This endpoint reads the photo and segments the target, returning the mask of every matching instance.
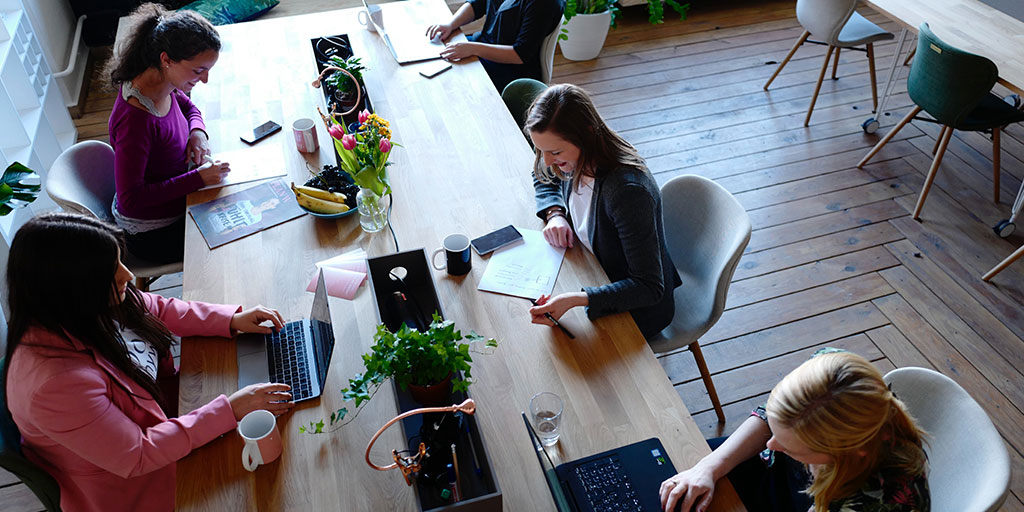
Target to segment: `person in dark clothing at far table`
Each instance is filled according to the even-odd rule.
[[[431,39],[438,37],[446,43],[454,30],[486,15],[487,19],[481,31],[468,37],[468,42],[448,43],[440,55],[446,60],[455,61],[473,56],[478,57],[499,92],[510,82],[519,78],[530,78],[542,81],[540,52],[544,39],[558,26],[564,7],[564,0],[469,0],[459,8],[450,21],[428,27],[426,35]]]

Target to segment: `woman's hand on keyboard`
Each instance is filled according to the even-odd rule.
[[[247,413],[261,409],[268,410],[276,416],[280,416],[292,408],[294,404],[291,400],[292,396],[289,392],[291,388],[286,384],[259,383],[247,386],[237,391],[228,397],[232,410],[237,420],[241,420]]]
[[[269,334],[283,328],[284,324],[283,318],[278,311],[258,305],[254,307],[240,312],[233,315],[230,324],[230,328],[234,331],[250,333],[258,333]],[[272,326],[261,325],[267,321],[271,322]]]
[[[659,491],[663,510],[669,512],[675,511],[678,504],[680,512],[688,512],[692,511],[703,512],[707,510],[714,494],[715,484],[714,473],[699,462],[697,465],[670,478],[662,483]]]

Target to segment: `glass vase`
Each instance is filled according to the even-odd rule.
[[[387,213],[381,197],[375,193],[370,189],[361,187],[356,197],[357,206],[357,210],[359,214],[361,227],[365,232],[372,233],[381,231],[387,224]]]

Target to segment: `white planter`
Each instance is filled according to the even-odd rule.
[[[581,61],[593,59],[598,56],[602,48],[610,27],[611,13],[607,11],[599,14],[578,14],[570,19],[567,24],[563,26],[566,30],[568,39],[559,41],[562,54],[567,60]]]

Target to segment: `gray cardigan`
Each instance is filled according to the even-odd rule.
[[[629,311],[643,334],[648,339],[657,334],[671,322],[675,311],[673,290],[682,284],[665,244],[660,192],[654,179],[646,170],[624,167],[605,173],[594,181],[594,191],[587,225],[593,251],[611,282],[601,286],[583,288],[589,299],[587,314],[590,319],[625,311]],[[571,222],[571,213],[566,206],[571,189],[571,182],[544,183],[534,178],[535,196],[538,216],[543,220],[544,210],[553,206],[565,208]]]

